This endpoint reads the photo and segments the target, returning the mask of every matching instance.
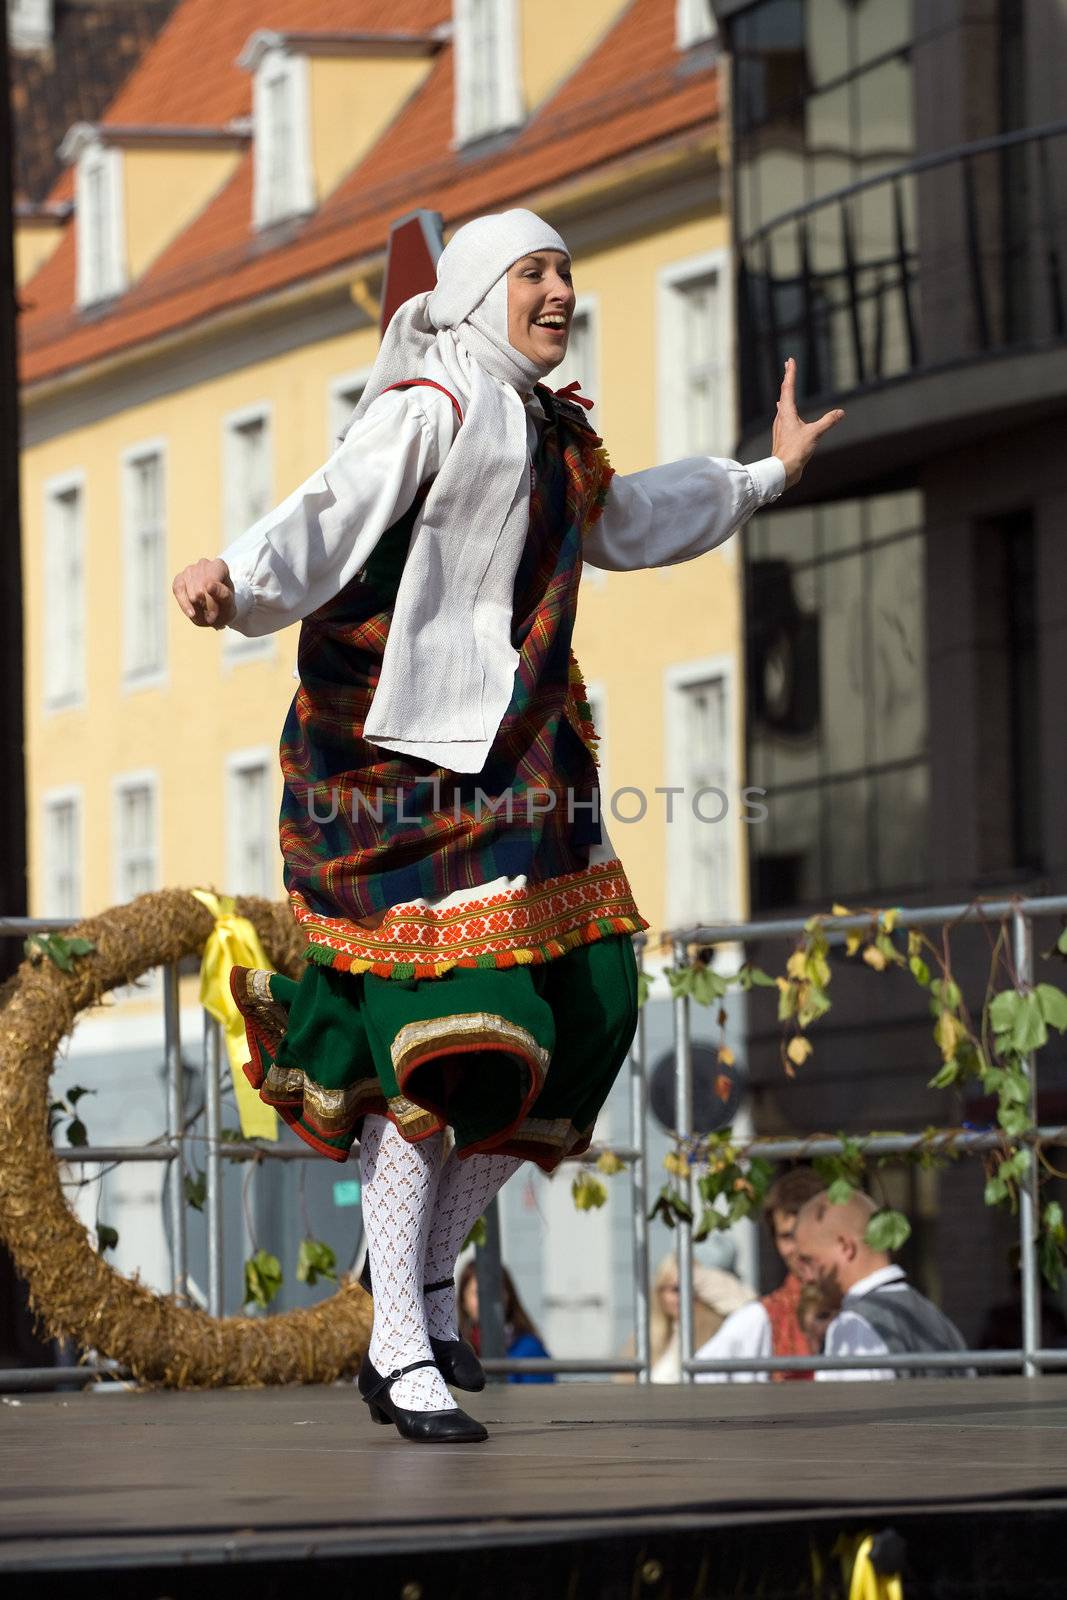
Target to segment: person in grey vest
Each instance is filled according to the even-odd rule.
[[[845,1204],[833,1204],[826,1194],[815,1196],[797,1214],[795,1271],[803,1281],[817,1283],[841,1297],[840,1310],[827,1328],[823,1355],[858,1356],[965,1350],[966,1345],[957,1328],[938,1308],[910,1285],[904,1272],[885,1252],[872,1249],[866,1241],[866,1229],[877,1207],[868,1196],[856,1190]],[[967,1375],[970,1369],[934,1367],[899,1371],[874,1365],[870,1368],[816,1372],[817,1379],[891,1379],[895,1377]]]

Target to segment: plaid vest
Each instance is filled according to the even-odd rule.
[[[524,874],[531,884],[585,869],[591,846],[600,840],[594,732],[571,643],[581,571],[582,534],[601,512],[612,473],[600,441],[578,407],[537,389],[547,416],[534,462],[528,534],[515,581],[511,639],[519,654],[512,697],[482,773],[463,776],[368,744],[361,734],[376,685],[400,578],[420,500],[386,532],[363,572],[301,625],[298,659],[300,684],[284,725],[280,751],[284,782],[280,827],[286,886],[297,910],[369,928],[391,907]]]

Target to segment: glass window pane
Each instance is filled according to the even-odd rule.
[[[850,0],[808,0],[807,9],[806,44],[808,69],[812,83],[818,85],[843,76],[848,72],[850,63],[850,39],[854,6]]]
[[[928,877],[927,822],[929,795],[929,769],[924,761],[910,768],[881,774],[876,778],[876,821],[874,836],[877,853],[877,887],[907,888],[926,884]]]
[[[923,539],[918,536],[879,546],[869,553],[870,635],[871,677],[869,714],[873,743],[873,759],[878,763],[893,762],[921,754],[925,750],[927,733],[925,654],[925,586],[923,580]]]
[[[822,573],[820,615],[820,645],[823,736],[827,775],[854,771],[865,766],[867,742],[865,691],[866,683],[865,665],[866,635],[863,600],[863,556],[855,554],[825,563]]]
[[[904,164],[914,153],[915,146],[912,113],[912,75],[909,58],[895,58],[861,74],[856,81],[857,113],[856,124],[857,148],[861,158],[861,176],[867,176],[882,169]]]
[[[869,858],[869,810],[870,782],[862,777],[850,781],[829,784],[824,791],[824,815],[823,819],[826,859],[825,875],[821,888],[824,896],[844,897],[871,885],[872,864]]]
[[[855,14],[855,46],[857,63],[862,63],[909,43],[914,33],[912,0],[862,0],[853,7]],[[817,0],[809,0],[809,4],[815,4]]]

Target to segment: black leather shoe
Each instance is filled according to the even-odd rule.
[[[435,1360],[423,1359],[381,1376],[365,1355],[359,1370],[357,1382],[361,1396],[368,1405],[373,1420],[380,1424],[394,1423],[401,1436],[416,1442],[485,1442],[490,1435],[483,1425],[460,1409],[423,1412],[407,1410],[395,1405],[389,1392],[392,1384],[405,1375],[421,1368],[437,1366]]]
[[[467,1392],[479,1392],[484,1389],[486,1380],[484,1371],[473,1347],[465,1339],[441,1340],[431,1337],[430,1342],[436,1363],[447,1383]],[[358,1280],[367,1292],[373,1295],[369,1252]],[[454,1289],[454,1277],[424,1285],[424,1295],[445,1289]]]

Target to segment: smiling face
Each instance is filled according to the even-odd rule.
[[[508,271],[508,339],[515,350],[540,365],[555,366],[562,361],[566,353],[575,300],[569,257],[560,251],[545,250],[520,258]]]

